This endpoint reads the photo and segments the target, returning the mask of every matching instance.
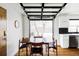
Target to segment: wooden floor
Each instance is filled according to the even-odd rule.
[[[58,47],[58,55],[61,56],[79,56],[79,49],[75,48],[62,48]]]
[[[58,47],[58,56],[79,56],[79,49],[75,48],[64,48]],[[26,56],[26,52],[25,51],[27,50],[23,49],[23,52],[21,49],[20,53],[21,52],[20,56]],[[51,48],[49,51],[49,56],[55,56],[55,54]],[[44,53],[44,56],[47,56],[47,53]],[[29,54],[28,53],[28,55],[29,55]]]

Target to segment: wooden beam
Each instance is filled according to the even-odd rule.
[[[59,13],[62,9],[67,3],[64,3],[62,7],[58,12]]]
[[[57,15],[63,8],[63,6],[64,8],[67,3],[64,3],[62,7],[61,9],[60,7],[60,9],[56,15],[54,19],[55,19]]]
[[[41,13],[41,11],[24,11],[27,13]],[[43,13],[58,13],[58,11],[43,11]]]
[[[43,11],[44,3],[42,3],[41,15],[41,19],[42,21]]]
[[[27,8],[43,8],[40,6],[24,6],[25,10]],[[44,8],[62,8],[62,6],[44,6]]]
[[[29,19],[32,20],[37,20],[35,21],[41,20],[45,20],[49,21],[50,20],[54,20],[52,19]]]
[[[30,16],[42,16],[40,15],[27,15]],[[44,16],[56,16],[54,15],[41,15]]]
[[[26,14],[29,20],[29,17],[25,10],[25,9],[22,3],[20,3],[21,6]]]

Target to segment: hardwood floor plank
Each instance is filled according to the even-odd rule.
[[[79,48],[62,48],[58,46],[58,56],[79,56]],[[26,51],[24,47],[23,52],[21,49],[20,53],[21,51],[21,55],[19,56],[26,56]],[[49,56],[55,56],[55,54],[51,48],[49,51]],[[44,52],[44,56],[47,56],[46,52],[45,54]],[[15,54],[18,56],[17,54],[19,53]],[[29,54],[28,53],[28,55],[29,55]]]

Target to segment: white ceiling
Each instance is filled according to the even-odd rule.
[[[79,3],[68,3],[63,9],[60,13],[61,14],[79,14]]]

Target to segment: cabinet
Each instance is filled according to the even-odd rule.
[[[68,48],[69,46],[69,36],[66,34],[61,34],[60,37],[60,46],[63,48]]]
[[[70,35],[69,38],[69,48],[77,48],[78,46],[78,42],[75,35]]]

